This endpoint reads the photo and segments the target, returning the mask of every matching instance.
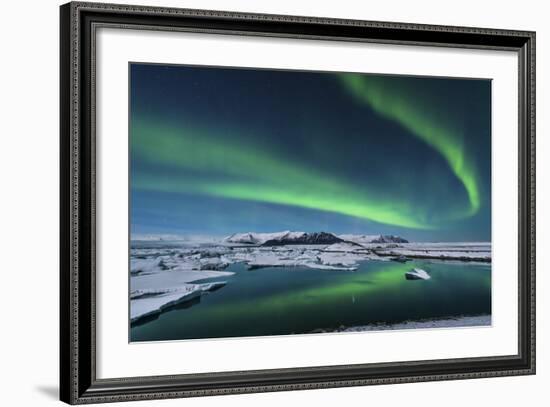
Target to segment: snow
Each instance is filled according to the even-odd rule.
[[[365,253],[336,252],[324,252],[319,254],[318,258],[319,258],[321,264],[326,265],[357,268],[359,262],[369,260],[378,260],[385,261],[390,259],[379,258],[378,256]]]
[[[389,235],[365,235],[347,234],[338,235],[338,237],[343,240],[353,242],[358,244],[381,243],[404,243],[407,241],[399,236]]]
[[[393,257],[402,256],[410,258],[421,258],[430,259],[451,260],[491,262],[491,243],[408,243],[394,245],[390,244],[384,245],[370,245],[370,249],[374,250],[379,256],[391,256]]]
[[[167,234],[131,234],[131,241],[150,242],[167,242],[190,243],[217,243],[220,239],[212,236],[198,235],[189,235]]]
[[[267,233],[254,233],[250,232],[244,233],[237,233],[232,235],[225,238],[224,241],[231,243],[250,244],[260,245],[270,240],[294,239],[305,235],[305,232],[301,232],[281,231],[283,232]]]
[[[451,318],[446,318],[431,320],[409,321],[393,324],[374,324],[362,326],[348,327],[341,327],[335,331],[339,332],[363,332],[370,331],[393,330],[413,329],[432,328],[450,328],[465,327],[486,326],[490,326],[492,322],[491,315],[480,315],[476,316],[459,316]]]
[[[235,273],[215,270],[197,270],[181,269],[190,263],[183,260],[181,265],[169,270],[154,270],[155,272],[146,274],[132,275],[130,279],[130,316],[132,323],[144,317],[159,313],[169,307],[182,302],[188,301],[201,295],[205,292],[226,284],[226,282],[218,282],[199,284],[191,284],[191,282],[210,278],[229,277]],[[152,260],[149,264],[156,264]],[[166,264],[172,264],[169,260]],[[160,256],[156,259],[167,256]]]
[[[353,266],[337,265],[331,265],[320,263],[321,264],[317,263],[313,264],[311,263],[307,263],[303,265],[309,268],[321,270],[328,270],[349,271],[356,271],[357,267]]]
[[[215,282],[204,284],[188,284],[175,288],[163,290],[144,290],[143,292],[133,291],[134,298],[141,293],[143,296],[131,301],[130,314],[130,318],[131,322],[136,322],[145,317],[157,314],[173,306],[200,296],[205,292],[209,291],[222,286],[227,282]]]
[[[199,280],[219,278],[228,279],[235,273],[223,271],[232,264],[243,263],[250,269],[269,267],[309,268],[318,270],[355,271],[363,261],[375,260],[380,261],[404,260],[417,258],[450,261],[491,261],[491,244],[483,242],[463,243],[371,243],[380,235],[339,235],[345,241],[332,244],[298,244],[267,247],[259,245],[267,240],[299,238],[304,232],[284,232],[275,233],[240,233],[214,243],[190,244],[186,242],[175,243],[171,242],[132,242],[130,265],[130,313],[132,321],[136,321],[145,316],[159,313],[174,305],[195,298],[216,287],[223,286],[226,282],[205,283],[199,284]],[[408,273],[413,278],[429,279],[430,277],[424,270],[414,269]],[[240,246],[235,246],[233,242],[240,242]],[[244,242],[251,242],[243,246]]]
[[[362,253],[369,253],[369,250],[357,244],[347,242],[343,242],[341,243],[335,243],[324,248],[325,253],[326,252],[346,252],[351,253],[349,252]]]
[[[130,291],[157,289],[157,290],[174,288],[192,282],[205,279],[231,276],[235,273],[230,272],[210,270],[178,270],[174,271],[167,271],[159,273],[144,275],[132,276],[130,280]]]
[[[359,256],[352,258],[348,258],[347,262],[339,260],[338,261],[325,257],[321,249],[301,249],[303,250],[279,251],[255,250],[249,253],[245,261],[249,269],[254,269],[268,267],[304,267],[322,270],[334,270],[353,271],[357,269],[357,261],[363,259]]]
[[[394,242],[384,243],[372,242],[381,236],[365,235],[339,235],[338,237],[346,241],[340,248],[334,250],[351,251],[357,252],[358,250],[350,246],[346,249],[344,244],[352,242],[376,254],[381,257],[398,257],[434,259],[489,262],[491,261],[491,242],[446,242],[424,243],[400,243]]]
[[[491,262],[491,243],[412,243],[360,244],[347,241],[326,245],[292,245],[269,247],[258,246],[238,247],[229,247],[221,245],[198,247],[170,247],[142,248],[132,249],[130,267],[132,278],[141,277],[135,281],[163,281],[169,274],[173,278],[180,278],[178,272],[184,272],[186,276],[196,275],[191,272],[199,272],[196,278],[209,278],[208,272],[219,272],[236,263],[245,263],[249,268],[272,267],[294,267],[327,268],[322,266],[331,266],[346,270],[357,267],[359,262],[370,260],[388,261],[395,260],[404,261],[417,258],[422,259]],[[264,234],[261,239],[271,239],[274,234]],[[145,278],[154,274],[163,274],[160,280],[155,277]]]
[[[139,258],[132,258],[130,261],[130,271],[132,275],[143,274],[150,274],[155,272],[160,269],[162,260],[159,256],[154,258],[147,258],[143,259]]]

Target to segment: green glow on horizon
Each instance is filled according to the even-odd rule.
[[[389,81],[385,81],[383,77],[354,74],[340,74],[343,85],[359,100],[368,105],[377,113],[383,117],[397,122],[410,132],[441,154],[454,174],[460,181],[464,187],[469,201],[469,207],[462,213],[453,215],[458,218],[470,216],[476,213],[480,209],[481,201],[475,166],[466,155],[461,134],[422,106],[422,96],[410,89],[406,90],[400,87],[391,86]]]
[[[151,163],[167,165],[186,170],[184,175],[157,176],[149,174],[137,173],[132,181],[132,187],[140,189],[174,192],[199,193],[210,196],[287,205],[335,213],[413,229],[434,229],[434,225],[428,223],[421,209],[401,199],[382,198],[374,193],[369,194],[368,186],[358,187],[330,174],[324,174],[280,157],[270,150],[256,146],[219,141],[220,139],[237,140],[237,137],[212,137],[212,134],[221,135],[228,130],[219,130],[214,133],[195,128],[191,126],[179,127],[160,126],[153,122],[134,120],[132,124],[132,153]],[[202,175],[206,175],[210,178],[206,181]]]

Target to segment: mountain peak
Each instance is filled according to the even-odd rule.
[[[290,231],[286,231],[270,233],[259,233],[249,232],[232,234],[223,240],[229,243],[270,246],[297,245],[334,244],[346,241],[360,244],[371,243],[408,243],[408,241],[399,236],[389,235],[354,235],[350,234],[338,235],[331,233],[322,231],[318,232],[308,232]]]
[[[241,233],[236,233],[224,239],[225,241],[230,243],[247,244],[271,246],[307,244],[330,244],[342,242],[342,239],[331,233],[320,231],[322,232],[314,232],[310,233],[294,231],[281,231],[283,232],[267,233],[255,233],[251,232]]]

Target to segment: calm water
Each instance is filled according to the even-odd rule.
[[[131,341],[171,340],[201,338],[277,335],[308,332],[379,323],[391,324],[408,320],[432,319],[456,316],[491,314],[491,265],[415,261],[404,264],[391,262],[365,261],[356,272],[316,270],[305,268],[269,268],[249,270],[242,264],[235,264],[226,269],[236,273],[233,277],[218,279],[228,281],[225,287],[203,296],[197,302],[185,304],[162,314],[156,319],[131,328]],[[413,267],[420,267],[429,272],[432,278],[428,280],[406,280],[403,275]]]

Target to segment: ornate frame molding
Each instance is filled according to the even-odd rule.
[[[61,169],[60,314],[60,400],[75,404],[306,389],[533,374],[535,370],[535,33],[522,31],[291,16],[76,2],[61,5],[60,71]],[[517,51],[519,56],[519,264],[519,354],[511,356],[300,368],[186,375],[106,379],[96,379],[95,315],[95,29],[101,26],[113,26],[129,29],[168,30],[296,38],[405,44],[409,45],[453,47]]]

